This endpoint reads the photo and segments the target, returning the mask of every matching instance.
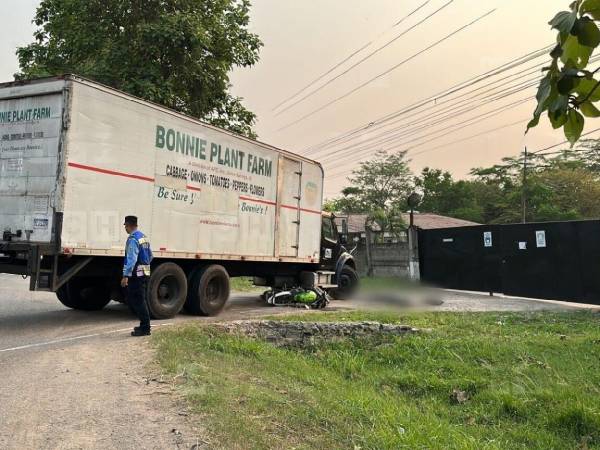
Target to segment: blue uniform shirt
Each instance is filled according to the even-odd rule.
[[[130,234],[126,242],[123,272],[123,277],[129,277],[133,276],[135,271],[135,276],[150,276],[150,264],[153,258],[153,255],[150,247],[150,243],[146,236],[141,231],[137,230]]]

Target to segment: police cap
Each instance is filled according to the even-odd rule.
[[[135,216],[130,215],[125,217],[124,225],[128,225],[137,226],[138,224],[138,218]]]

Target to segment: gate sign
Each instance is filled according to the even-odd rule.
[[[492,247],[492,232],[487,231],[489,232],[483,232],[484,242],[484,246],[487,247]]]
[[[538,248],[545,248],[546,246],[546,238],[545,231],[536,231],[536,243]]]

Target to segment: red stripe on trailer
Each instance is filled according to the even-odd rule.
[[[147,177],[139,175],[115,171],[92,166],[85,165],[77,163],[69,162],[68,165],[70,167],[77,168],[82,170],[86,170],[109,175],[117,176],[134,179],[151,182],[155,182],[154,178]]]
[[[302,212],[321,215],[322,213],[321,211],[313,210],[302,208],[300,208],[296,206],[290,205],[286,205],[282,204],[281,207],[283,208],[295,210],[299,210]]]
[[[264,200],[251,198],[249,197],[240,196],[239,199],[253,202],[258,203],[265,204],[273,206],[276,206],[276,203],[271,201]]]

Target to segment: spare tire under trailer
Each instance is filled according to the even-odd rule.
[[[102,309],[111,301],[110,296],[110,288],[108,283],[105,278],[93,277],[73,277],[59,288],[56,292],[57,299],[66,307],[78,310],[89,311],[97,311]]]

